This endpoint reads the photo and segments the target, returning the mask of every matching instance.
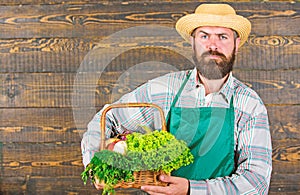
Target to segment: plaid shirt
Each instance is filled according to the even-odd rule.
[[[267,111],[262,101],[255,92],[230,74],[227,80],[219,91],[205,96],[205,90],[203,85],[199,82],[196,69],[194,69],[179,98],[176,104],[177,107],[229,107],[230,100],[233,96],[233,103],[235,111],[235,124],[234,128],[235,152],[235,172],[230,176],[198,181],[190,180],[190,194],[267,194],[269,187],[272,168],[272,150]],[[166,117],[173,100],[187,75],[187,71],[180,71],[165,75],[149,81],[128,94],[124,95],[117,103],[138,102],[147,102],[159,105],[163,110]],[[107,138],[116,134],[121,133],[126,129],[141,131],[141,126],[147,126],[157,130],[160,126],[159,113],[152,108],[138,108],[124,109],[119,108],[108,111],[106,119],[106,134]],[[88,131],[83,135],[82,144],[83,163],[85,166],[89,163],[95,152],[99,150],[100,141],[100,117],[102,112],[100,111],[94,117],[88,125]]]

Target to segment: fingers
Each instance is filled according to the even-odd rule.
[[[159,186],[142,186],[141,189],[152,195],[162,195],[160,194],[166,195],[170,194],[175,195],[186,195],[188,191],[189,185],[189,183],[187,179],[183,178],[165,175],[160,175],[160,180],[164,182],[167,182],[169,185],[165,187]]]
[[[104,185],[96,182],[94,182],[94,185],[97,190],[102,190],[104,187]]]
[[[182,178],[166,175],[160,175],[159,178],[161,181],[171,184],[175,184],[181,181],[179,180]]]
[[[171,179],[170,176],[166,175],[163,175],[163,174],[159,176],[160,181],[164,182],[169,183]]]
[[[147,191],[148,194],[153,195],[167,195],[163,193],[151,192],[153,191]]]
[[[141,190],[145,191],[151,195],[164,195],[168,193],[169,191],[167,187],[155,186],[143,186],[142,185]]]
[[[142,186],[141,189],[151,195],[164,195],[169,194],[170,190],[168,186],[165,187],[161,186],[152,186],[146,185],[148,186]],[[173,180],[172,177],[171,177],[167,175],[160,175],[159,178],[162,182],[170,183]]]

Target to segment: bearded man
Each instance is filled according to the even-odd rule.
[[[147,102],[159,105],[164,111],[169,131],[178,139],[184,140],[189,147],[194,157],[194,162],[173,172],[170,176],[161,174],[160,180],[169,184],[165,187],[157,186],[144,186],[140,188],[150,194],[242,194],[267,194],[269,187],[272,168],[272,150],[267,111],[258,94],[233,76],[232,71],[236,55],[240,47],[246,42],[251,30],[251,23],[245,18],[237,14],[233,8],[226,4],[200,4],[193,14],[189,14],[179,19],[176,24],[176,29],[185,40],[191,43],[195,66],[193,70],[174,72],[149,81],[123,97],[115,103],[141,102]],[[149,120],[154,115],[137,108],[129,111],[124,109],[111,110],[107,118],[107,137],[116,133],[121,133],[128,129],[139,131],[140,126],[155,127],[154,120]],[[88,130],[84,135],[82,142],[83,162],[86,167],[95,152],[99,149],[99,125],[101,110],[88,125]],[[97,189],[102,189],[103,185],[95,184]]]

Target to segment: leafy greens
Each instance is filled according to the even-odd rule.
[[[133,172],[146,170],[155,171],[162,171],[166,173],[169,173],[193,162],[193,156],[190,151],[185,142],[181,140],[177,140],[173,135],[168,132],[155,130],[155,131],[145,134],[134,132],[126,136],[127,152],[125,155],[107,150],[103,150],[96,153],[95,154],[90,163],[82,173],[81,175],[85,184],[89,177],[90,177],[93,183],[97,180],[105,184],[103,194],[107,193],[114,192],[114,186],[120,182],[130,182],[134,181]]]

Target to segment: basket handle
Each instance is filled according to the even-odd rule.
[[[114,104],[110,105],[104,109],[102,113],[100,122],[101,138],[101,143],[100,148],[102,151],[105,147],[105,130],[106,124],[105,126],[106,118],[106,113],[110,110],[114,108],[118,108],[133,107],[152,107],[158,109],[158,110],[160,114],[162,125],[162,131],[167,131],[166,124],[166,123],[163,110],[157,105],[156,104],[148,103],[120,103],[118,104]]]

